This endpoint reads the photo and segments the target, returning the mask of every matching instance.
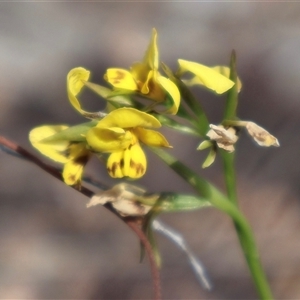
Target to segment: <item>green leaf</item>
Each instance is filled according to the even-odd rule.
[[[70,127],[51,136],[43,140],[43,143],[50,143],[58,141],[65,141],[80,142],[84,142],[85,140],[85,135],[88,130],[93,127],[99,122],[95,120],[90,122],[84,123]]]
[[[186,211],[199,209],[205,207],[211,206],[211,204],[207,199],[196,196],[182,194],[176,193],[162,193],[159,199],[153,208],[154,211],[167,212],[173,212]]]

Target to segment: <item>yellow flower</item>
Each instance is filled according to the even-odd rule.
[[[189,85],[193,85],[197,84],[205,86],[205,87],[214,91],[218,94],[222,94],[234,86],[234,82],[229,79],[229,67],[221,67],[219,66],[211,68],[201,64],[180,59],[178,61],[180,67],[179,68],[178,75],[180,76],[187,72],[191,72],[194,76],[193,78],[185,82]],[[238,89],[240,89],[242,84],[238,80]]]
[[[144,175],[147,167],[146,157],[140,145],[139,141],[150,146],[171,147],[164,136],[158,132],[150,129],[146,129],[143,127],[157,128],[161,127],[160,122],[154,117],[148,114],[133,108],[120,108],[111,112],[105,117],[99,121],[97,125],[88,131],[86,137],[87,142],[94,151],[111,153],[107,162],[107,169],[111,177],[117,178],[121,178],[125,176],[132,178],[139,178]]]
[[[160,103],[169,99],[171,102],[171,107],[165,113],[176,114],[178,110],[180,102],[180,94],[178,88],[172,81],[165,77],[160,75],[158,71],[159,64],[159,60],[157,44],[157,33],[155,29],[153,29],[151,40],[145,55],[143,61],[132,65],[130,71],[124,69],[114,68],[109,68],[103,78],[116,88],[137,92],[146,97]]]
[[[30,131],[29,135],[29,139],[32,145],[44,155],[48,157],[57,162],[64,164],[63,172],[63,176],[64,182],[68,185],[75,185],[75,184],[80,186],[83,169],[88,160],[90,156],[90,152],[86,148],[86,143],[80,142],[72,142],[64,140],[61,140],[49,142],[45,141],[45,139],[50,137],[57,133],[63,131],[69,127],[64,125],[58,125],[52,126],[44,125],[46,126],[37,127]]]

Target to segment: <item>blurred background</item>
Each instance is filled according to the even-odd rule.
[[[178,58],[199,62],[207,65],[228,64],[232,49],[236,50],[239,75],[243,83],[239,106],[239,115],[241,119],[254,121],[268,130],[280,140],[281,148],[258,148],[245,134],[239,139],[237,153],[238,193],[242,209],[253,228],[263,264],[276,299],[300,299],[300,214],[299,205],[300,185],[299,140],[300,114],[300,3],[244,2],[235,3],[149,2],[68,2],[36,2],[0,3],[0,104],[0,134],[16,142],[38,155],[28,142],[28,133],[33,127],[43,124],[76,124],[85,121],[69,104],[66,93],[66,76],[71,68],[82,66],[92,71],[92,81],[103,84],[103,75],[107,67],[129,67],[133,62],[141,60],[148,45],[153,27],[157,28],[160,59],[175,70]],[[134,233],[112,214],[100,206],[86,209],[88,199],[26,161],[0,153],[0,298],[46,299],[146,299],[152,297],[152,283],[148,262],[139,263],[139,243]],[[227,216],[211,207],[200,211],[162,215],[160,219],[181,233],[205,266],[214,286],[213,292],[204,291],[198,283],[184,255],[166,238],[158,236],[163,262],[161,273],[163,299],[256,299],[257,295],[240,249],[232,223]],[[195,151],[200,141],[195,138],[181,136],[169,130],[163,130],[174,147],[173,153],[224,191],[220,160],[207,170],[202,170],[201,165],[206,154]],[[146,176],[137,183],[152,192],[167,191],[193,192],[176,174],[169,170],[152,154],[148,153],[151,161]],[[194,89],[209,115],[211,123],[219,123],[224,106],[224,98],[218,98],[206,91]],[[92,160],[85,172],[108,184],[114,183],[97,160]],[[81,97],[84,109],[97,110],[104,107],[102,100],[88,93]]]

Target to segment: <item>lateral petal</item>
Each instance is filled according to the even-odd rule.
[[[229,79],[225,76],[221,74],[217,71],[212,68],[208,67],[204,65],[193,62],[180,59],[178,60],[180,67],[180,71],[179,69],[180,74],[182,74],[186,72],[190,72],[197,76],[199,81],[206,87],[214,91],[219,94],[221,94],[225,92],[231,88],[234,84],[234,82]]]
[[[69,127],[65,125],[58,125],[50,126],[46,125],[44,126],[36,127],[30,131],[29,135],[29,139],[32,145],[39,151],[44,155],[55,161],[62,163],[66,163],[68,161],[67,154],[67,150],[69,145],[69,141],[58,141],[51,143],[43,143],[42,140],[47,138]]]
[[[134,131],[136,134],[139,140],[143,142],[145,144],[149,146],[162,147],[167,147],[172,148],[172,147],[168,142],[166,138],[159,132],[154,130],[147,129],[139,127],[140,128],[135,128]]]

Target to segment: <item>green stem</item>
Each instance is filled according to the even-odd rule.
[[[228,199],[237,206],[238,206],[237,194],[236,191],[236,178],[234,164],[234,157],[235,157],[234,153],[229,153],[224,151],[220,151],[222,156],[223,164],[225,179],[226,187],[227,191]]]
[[[238,104],[238,78],[236,68],[236,56],[235,51],[232,51],[230,63],[230,79],[236,84],[228,91],[227,96],[225,108],[224,117],[223,119],[234,119],[236,116],[236,112]]]
[[[225,212],[231,217],[235,224],[239,239],[255,285],[261,300],[262,299],[272,299],[272,295],[267,281],[259,259],[259,255],[256,246],[253,234],[250,226],[248,222],[236,206],[236,204],[231,201],[209,182],[203,179],[171,155],[163,150],[158,148],[150,148],[155,153],[179,175],[189,183],[200,195],[206,198],[217,208]]]
[[[272,295],[266,278],[259,259],[259,255],[257,250],[251,228],[245,218],[244,218],[246,230],[241,230],[241,223],[236,218],[232,217],[238,237],[251,274],[255,285],[261,299],[272,299]],[[238,80],[236,68],[236,56],[234,50],[231,55],[230,68],[230,79],[235,82],[235,84],[228,93],[226,103],[225,111],[223,120],[231,120],[232,123],[245,123],[240,121],[235,121],[238,102]],[[236,208],[238,211],[238,202],[236,190],[236,176],[234,163],[235,153],[229,153],[221,150],[221,155],[223,162],[224,173],[227,192],[228,199]],[[234,126],[234,124],[229,125]]]
[[[244,222],[243,220],[239,220],[231,215],[233,220],[240,243],[256,288],[261,299],[272,299],[273,297],[263,270],[259,259],[259,255],[256,247],[255,242],[252,231],[248,223],[243,216]],[[236,190],[236,180],[234,164],[234,153],[227,153],[223,152],[222,155],[224,170],[225,179],[226,185],[227,190],[228,200],[232,203],[237,207],[238,204]],[[241,221],[245,223],[243,226],[247,229],[245,230],[241,230]]]

